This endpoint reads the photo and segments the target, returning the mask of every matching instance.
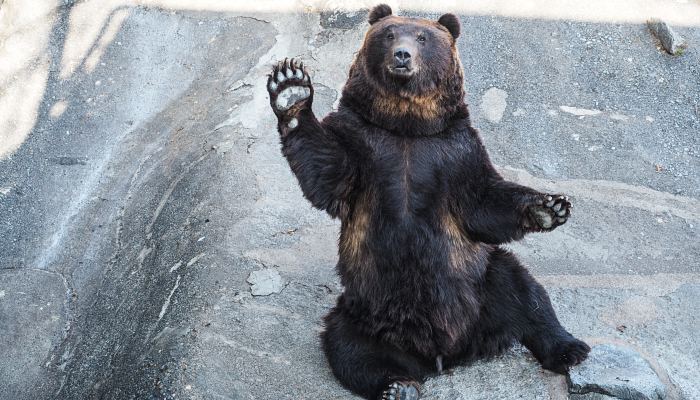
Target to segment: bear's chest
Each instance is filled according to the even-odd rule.
[[[388,217],[402,218],[427,215],[446,198],[450,191],[451,184],[459,173],[465,170],[465,164],[468,160],[469,144],[462,135],[453,135],[437,137],[417,138],[387,135],[368,141],[369,155],[364,166],[364,179],[368,187],[375,195],[380,210]]]

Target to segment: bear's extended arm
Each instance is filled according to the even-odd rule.
[[[480,168],[479,179],[474,180],[466,191],[465,199],[462,203],[462,210],[464,226],[471,239],[491,244],[500,244],[521,239],[527,232],[537,232],[550,231],[566,222],[570,214],[571,205],[566,196],[546,194],[528,187],[504,180],[489,161],[488,156],[482,146],[483,153]]]
[[[297,114],[298,126],[282,138],[282,151],[298,180],[305,197],[317,208],[327,211],[333,217],[338,217],[347,205],[347,199],[353,187],[356,175],[356,167],[338,140],[330,129],[326,129],[315,117],[311,109],[304,109]]]
[[[489,179],[487,186],[473,196],[474,205],[465,211],[469,214],[465,216],[466,229],[470,237],[475,240],[491,244],[499,244],[521,239],[527,232],[536,230],[532,219],[529,213],[529,207],[537,203],[537,199],[545,196],[533,190],[501,179]]]
[[[313,97],[313,88],[308,73],[302,64],[292,60],[281,62],[274,68],[268,80],[267,88],[270,95],[270,103],[278,119],[278,129],[281,137],[282,151],[298,181],[305,196],[314,207],[327,211],[332,217],[337,217],[347,209],[347,199],[355,181],[356,167],[340,142],[334,131],[317,120],[311,108]]]

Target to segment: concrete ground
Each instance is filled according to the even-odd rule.
[[[352,399],[332,377],[318,344],[321,320],[341,291],[334,269],[339,224],[308,206],[282,156],[264,85],[269,66],[281,57],[302,57],[313,71],[318,115],[331,111],[366,28],[366,1],[342,1],[84,0],[0,0],[0,399]],[[539,189],[568,193],[576,204],[572,220],[551,234],[532,235],[511,246],[548,290],[564,326],[593,344],[610,343],[636,351],[651,368],[664,389],[655,398],[700,399],[700,237],[700,1],[563,1],[525,0],[518,2],[390,2],[399,13],[435,18],[445,11],[460,14],[463,35],[458,38],[471,111],[494,160],[507,177]],[[569,395],[565,378],[542,371],[528,352],[518,347],[505,356],[465,367],[426,382],[427,399],[566,399]],[[667,20],[691,45],[681,57],[662,53],[643,22],[651,16]],[[283,278],[279,293],[254,297],[247,279],[252,271],[271,268]],[[626,398],[597,393],[586,398]]]

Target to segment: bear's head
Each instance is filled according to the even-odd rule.
[[[383,4],[373,8],[369,14],[370,27],[365,36],[364,42],[350,70],[350,75],[343,94],[346,103],[360,109],[364,116],[379,126],[404,134],[415,135],[427,135],[440,132],[454,115],[466,116],[466,107],[464,103],[463,76],[455,41],[460,33],[460,22],[454,14],[445,14],[436,21],[418,18],[394,16],[390,7]]]

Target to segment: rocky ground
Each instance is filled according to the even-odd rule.
[[[313,71],[319,116],[333,108],[365,28],[366,2],[228,2],[184,0],[102,1],[34,0],[32,6],[17,0],[0,0],[0,399],[166,398],[181,399],[352,399],[332,377],[319,347],[320,321],[342,289],[335,274],[337,222],[312,209],[304,199],[282,156],[264,85],[271,64],[282,57],[301,57]],[[547,289],[565,327],[595,346],[590,359],[566,378],[542,371],[526,350],[518,348],[502,357],[461,368],[425,383],[427,399],[700,399],[700,339],[697,316],[700,306],[700,7],[698,1],[545,2],[530,0],[521,2],[436,5],[431,2],[392,2],[398,12],[432,18],[449,11],[460,14],[463,33],[459,41],[472,115],[494,159],[507,177],[542,190],[568,193],[576,204],[571,221],[551,234],[532,235],[512,246]],[[666,20],[690,45],[678,56],[667,55],[644,23],[650,16]]]

